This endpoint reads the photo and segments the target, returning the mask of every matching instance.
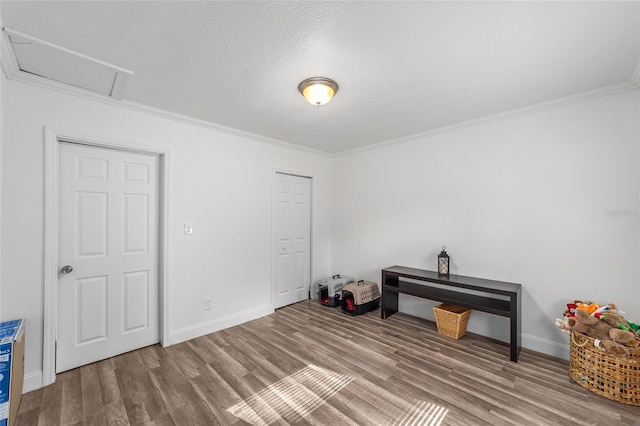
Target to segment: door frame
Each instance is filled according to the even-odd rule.
[[[169,179],[168,169],[169,161],[169,151],[161,149],[129,143],[123,143],[54,130],[45,126],[44,131],[45,144],[44,149],[45,158],[44,171],[44,287],[43,292],[44,302],[42,386],[46,386],[55,382],[56,342],[58,303],[58,234],[59,158],[59,144],[63,142],[74,143],[95,147],[154,155],[159,156],[159,202],[158,211],[159,215],[158,238],[158,320],[160,343],[164,346],[170,345],[169,332],[168,275],[169,237],[168,221]]]
[[[274,240],[276,232],[275,226],[275,196],[277,180],[277,174],[282,174],[310,179],[310,202],[309,209],[310,231],[309,240],[310,238],[309,253],[310,260],[309,269],[309,292],[311,291],[313,272],[313,232],[314,182],[314,178],[311,173],[297,172],[280,168],[272,168],[271,198],[271,238],[270,243],[271,247],[270,254],[271,258],[270,263],[271,270],[270,277],[271,284],[269,297],[271,310],[275,310],[274,303],[274,294],[277,284],[275,280],[275,259]]]

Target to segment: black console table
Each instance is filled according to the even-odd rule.
[[[511,361],[517,362],[521,343],[521,284],[455,275],[441,276],[436,272],[400,266],[393,266],[382,270],[382,300],[381,317],[385,319],[398,311],[398,304],[399,294],[405,294],[468,308],[510,318],[510,357]],[[508,300],[464,292],[465,289],[484,293],[506,296]],[[429,283],[440,284],[440,286],[410,282],[402,279],[411,279]]]

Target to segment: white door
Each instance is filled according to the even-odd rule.
[[[308,298],[310,279],[310,263],[311,179],[303,177],[280,173],[276,173],[273,191],[273,274],[273,307],[277,308],[303,300]]]
[[[157,156],[61,142],[59,153],[59,278],[57,314],[56,372],[60,372],[158,342],[158,210],[159,176]]]

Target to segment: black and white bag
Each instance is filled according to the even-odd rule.
[[[341,301],[342,311],[350,315],[359,315],[370,311],[378,307],[380,302],[380,292],[377,283],[369,281],[360,280],[356,283],[345,285],[342,290]]]
[[[340,298],[343,287],[347,284],[355,282],[353,278],[345,276],[343,277],[338,274],[330,278],[326,278],[315,282],[313,285],[320,303],[327,306],[334,307],[340,305]]]

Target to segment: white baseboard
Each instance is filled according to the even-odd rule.
[[[524,334],[522,334],[522,346],[528,349],[566,360],[569,360],[569,343],[564,344],[535,336]],[[567,334],[565,340],[569,341],[570,336]]]
[[[170,340],[169,344],[176,344],[187,340],[241,324],[273,313],[275,311],[269,306],[264,306],[252,309],[204,323],[199,324],[184,328],[170,333]],[[23,394],[43,387],[43,372],[40,370],[30,373],[26,373],[24,377],[23,390]]]
[[[210,321],[194,325],[170,332],[168,345],[180,343],[188,340],[228,328],[268,315],[275,311],[269,306],[262,306],[260,307],[248,310]]]
[[[524,348],[562,359],[569,360],[569,353],[568,334],[566,339],[567,343],[561,343],[545,338],[523,333],[521,333],[521,342],[522,348]],[[488,324],[480,321],[474,322],[470,321],[467,328],[469,332],[485,336],[508,343],[510,332],[507,322],[507,327],[496,326],[496,324]],[[555,330],[559,336],[561,333]]]
[[[23,387],[23,394],[31,391],[39,389],[43,387],[43,374],[41,370],[25,374],[24,378]]]

